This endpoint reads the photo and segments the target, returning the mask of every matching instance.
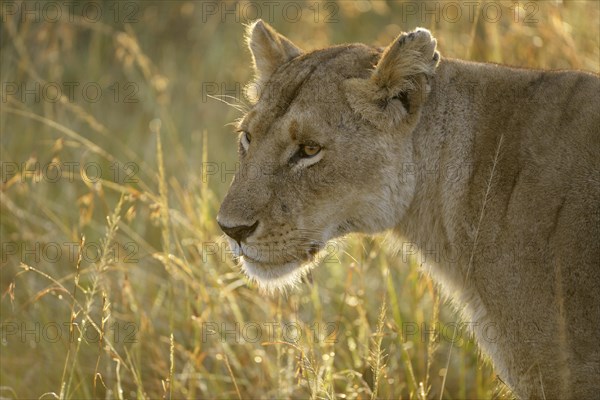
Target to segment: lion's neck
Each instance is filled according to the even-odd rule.
[[[460,202],[466,192],[472,170],[471,155],[468,150],[471,146],[474,122],[470,120],[469,111],[471,106],[468,102],[469,96],[463,92],[466,88],[450,84],[454,81],[460,81],[460,69],[453,65],[453,61],[443,60],[439,66],[435,78],[431,83],[431,91],[421,113],[421,119],[413,133],[413,154],[412,167],[416,181],[414,198],[407,212],[396,228],[401,236],[424,251],[423,262],[443,263],[443,254],[437,254],[444,248],[464,239],[460,237],[460,226],[465,224],[464,217],[459,214],[461,209]],[[462,118],[452,118],[458,114]]]
[[[418,246],[421,250],[433,254],[424,261],[435,261],[436,250],[441,264],[445,264],[449,260],[460,268],[454,268],[454,273],[462,273],[467,267],[469,243],[473,243],[477,228],[477,223],[486,194],[484,185],[489,179],[489,173],[502,139],[499,134],[502,130],[493,128],[508,121],[514,122],[519,118],[526,118],[514,114],[515,107],[504,107],[497,101],[498,91],[511,88],[517,93],[526,93],[527,87],[533,76],[540,75],[539,71],[514,69],[510,74],[499,74],[500,66],[464,62],[459,60],[442,59],[431,82],[431,91],[423,107],[420,120],[412,134],[413,156],[413,168],[416,174],[415,195],[408,210],[396,228],[401,235]],[[448,254],[448,247],[460,252],[460,262]],[[510,82],[504,77],[510,75]]]
[[[439,284],[446,296],[453,299],[467,321],[486,322],[488,313],[479,290],[465,279],[469,265],[469,256],[473,249],[473,228],[476,224],[477,213],[471,201],[474,171],[479,167],[472,151],[478,124],[475,107],[471,102],[474,97],[467,91],[473,88],[452,83],[469,81],[479,78],[470,73],[470,67],[451,60],[443,60],[438,67],[435,78],[431,83],[431,91],[422,110],[421,119],[412,134],[413,156],[412,162],[416,180],[414,196],[409,208],[395,229],[401,238],[400,249],[404,257],[412,255],[417,263]]]

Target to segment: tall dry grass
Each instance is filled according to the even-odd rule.
[[[238,11],[250,4],[267,9],[266,3],[226,3],[241,17],[212,15],[202,2],[119,3],[95,3],[104,11],[100,21],[93,21],[78,8],[72,18],[65,14],[55,22],[22,14],[2,5],[0,151],[2,174],[0,235],[2,244],[0,396],[11,398],[477,398],[510,398],[465,331],[454,329],[457,318],[428,278],[419,272],[420,260],[392,252],[381,238],[350,236],[342,247],[336,243],[312,276],[313,282],[281,296],[266,297],[245,280],[229,256],[214,217],[228,184],[235,159],[235,139],[226,124],[240,116],[239,111],[212,99],[209,95],[232,95],[234,104],[242,103],[241,89],[251,76],[249,57],[242,39],[244,16]],[[272,24],[306,49],[356,40],[385,46],[400,31],[423,25],[433,31],[445,56],[544,68],[578,68],[599,71],[599,3],[592,1],[522,3],[522,9],[512,9],[514,2],[500,3],[503,16],[495,23],[481,13],[488,3],[479,3],[472,20],[466,15],[454,22],[410,13],[407,6],[432,7],[433,2],[298,2],[303,8],[302,20],[293,22],[276,12]],[[98,101],[79,89],[91,83],[103,90]],[[69,94],[65,83],[80,84]],[[52,165],[63,166],[57,178]],[[337,21],[326,21],[333,10]],[[57,83],[63,93],[51,92]]]

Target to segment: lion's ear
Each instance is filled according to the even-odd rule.
[[[384,51],[369,79],[349,79],[346,83],[346,94],[354,110],[383,129],[390,129],[402,122],[409,123],[414,122],[429,91],[429,77],[434,74],[440,58],[439,54],[436,50],[436,41],[428,30],[419,28],[412,32],[400,34]]]
[[[276,69],[282,64],[302,54],[302,50],[295,45],[288,39],[274,30],[271,26],[259,19],[248,26],[247,31],[246,39],[252,55],[257,85],[264,84]]]
[[[374,83],[380,88],[387,91],[392,97],[403,91],[409,91],[415,89],[416,84],[415,79],[418,75],[432,76],[439,61],[439,54],[436,50],[436,41],[428,30],[422,28],[418,28],[414,31],[409,33],[402,33],[385,49],[375,69],[371,78]]]

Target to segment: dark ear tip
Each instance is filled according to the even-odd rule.
[[[254,28],[265,28],[265,24],[263,20],[259,18],[251,23],[251,26]]]
[[[269,29],[267,24],[261,19],[258,19],[247,25],[247,36],[250,37],[258,33],[267,34],[269,34]]]

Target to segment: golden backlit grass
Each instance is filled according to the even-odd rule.
[[[234,95],[233,104],[241,103],[242,86],[251,78],[249,56],[242,39],[244,18],[211,16],[201,2],[125,3],[116,22],[110,4],[103,2],[103,23],[65,16],[55,23],[22,20],[3,9],[1,48],[2,96],[0,154],[2,162],[1,216],[2,266],[0,396],[11,398],[444,398],[448,399],[510,397],[464,330],[454,331],[458,319],[429,279],[418,272],[421,259],[392,252],[384,239],[353,236],[330,246],[327,256],[312,274],[313,283],[277,296],[264,296],[242,276],[230,257],[214,217],[229,183],[236,156],[235,137],[227,125],[241,114],[207,95]],[[384,46],[401,31],[424,25],[433,31],[444,56],[540,68],[578,68],[599,72],[599,2],[527,2],[515,11],[513,2],[501,3],[502,18],[491,23],[493,9],[481,2],[470,20],[467,5],[456,23],[421,15],[422,2],[306,2],[300,22],[286,21],[278,8],[272,25],[307,49],[356,40]],[[93,102],[81,89],[91,82],[102,88],[102,97]],[[58,98],[51,89],[57,82],[63,90]],[[68,82],[79,84],[72,93],[64,90]],[[24,88],[40,93],[40,98],[22,93]],[[239,10],[251,2],[226,4]],[[320,5],[318,17],[306,7]],[[338,21],[325,21],[333,10]],[[123,21],[133,9],[135,20]],[[50,165],[62,166],[57,180],[55,170]],[[411,4],[419,11],[407,16]]]

